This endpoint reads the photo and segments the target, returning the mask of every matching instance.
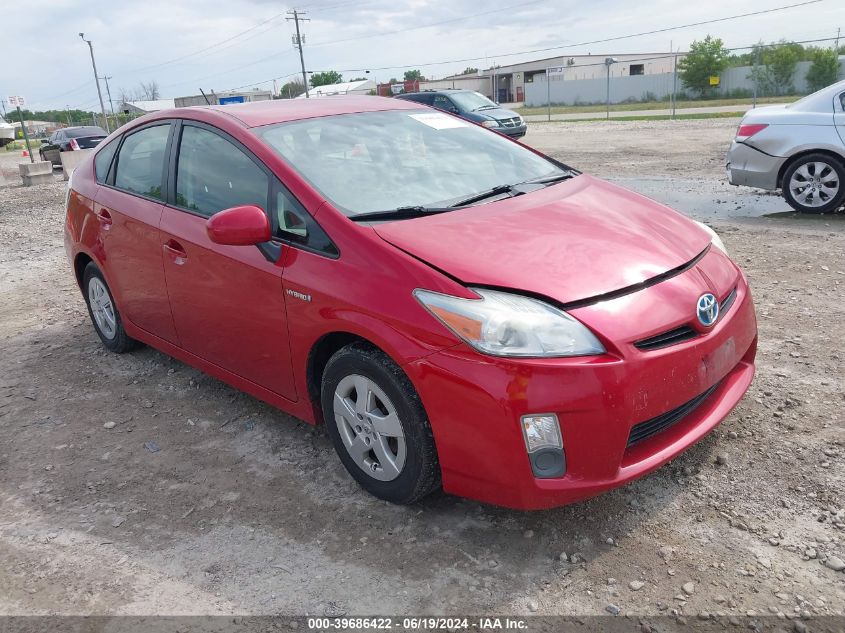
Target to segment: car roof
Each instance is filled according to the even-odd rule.
[[[198,106],[162,111],[158,114],[173,117],[184,117],[186,111],[204,111],[225,114],[238,120],[247,127],[256,127],[304,119],[345,114],[377,111],[418,109],[419,105],[391,98],[363,95],[365,96],[337,96],[306,99],[284,99],[235,104],[208,106]]]

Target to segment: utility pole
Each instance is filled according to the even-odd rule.
[[[110,104],[110,110],[113,117],[115,114],[113,105],[113,101],[110,94],[109,80],[114,77],[109,76],[105,76],[102,78],[105,82],[107,91],[107,97]]]
[[[756,51],[753,72],[754,81],[753,84],[753,99],[752,108],[756,109],[757,102],[758,84],[760,57],[761,46],[758,46]]]
[[[676,117],[677,97],[678,59],[677,53],[675,54],[673,60],[673,77],[672,100],[672,117],[673,121]]]
[[[610,117],[610,71],[611,65],[617,63],[618,59],[611,57],[607,57],[604,62],[606,66],[607,75],[606,94],[606,117],[609,121]]]
[[[66,116],[68,125],[70,128],[71,124],[70,111],[69,105],[66,105]]]
[[[106,132],[110,132],[109,125],[104,105],[104,102],[100,86],[93,50],[92,41],[84,38],[84,33],[80,32],[79,35],[82,40],[88,44],[94,73],[101,110],[105,124]]]
[[[286,13],[294,16],[291,18],[286,18],[286,20],[293,20],[295,23],[296,34],[294,37],[294,46],[298,49],[301,65],[302,76],[304,85],[306,98],[310,98],[308,86],[308,80],[305,68],[304,57],[303,52],[304,36],[301,34],[299,25],[300,21],[309,21],[309,19],[300,17],[305,14],[294,9]]]
[[[110,76],[104,76],[102,79],[104,80],[106,85],[107,93],[108,100],[110,104],[110,110],[111,114],[115,119],[115,126],[119,128],[119,124],[115,115],[112,99],[110,94],[109,79],[113,78]]]

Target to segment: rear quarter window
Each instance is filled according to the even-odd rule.
[[[97,153],[94,159],[96,177],[97,181],[101,183],[105,182],[115,153],[119,144],[120,138],[116,138],[101,148]]]

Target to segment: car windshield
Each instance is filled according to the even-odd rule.
[[[467,111],[471,111],[483,108],[495,108],[499,107],[497,104],[478,92],[457,92],[449,94],[450,98],[458,105],[461,110]]]
[[[87,127],[71,128],[65,129],[65,135],[70,138],[79,138],[97,136],[107,136],[107,133],[102,128],[94,126],[85,126]]]
[[[255,131],[298,172],[337,208],[350,217],[363,214],[414,206],[439,207],[496,187],[567,174],[553,162],[495,133],[447,114],[425,110],[393,110],[312,118],[259,128]]]

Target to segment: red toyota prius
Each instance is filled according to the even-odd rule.
[[[530,510],[565,504],[611,489],[659,467],[711,431],[741,399],[753,378],[757,336],[755,313],[746,279],[712,230],[646,198],[580,172],[493,131],[411,102],[373,97],[342,97],[169,110],[141,118],[113,133],[73,175],[67,194],[66,249],[102,344],[118,354],[144,342],[312,424],[324,423],[345,468],[373,496],[408,504],[437,489],[494,504]]]

